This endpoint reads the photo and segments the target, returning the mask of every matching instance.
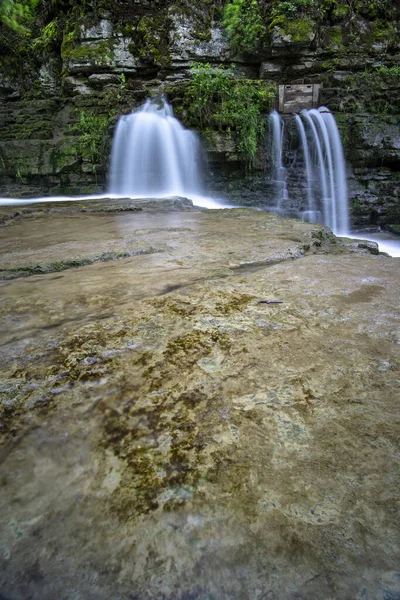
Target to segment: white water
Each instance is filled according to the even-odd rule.
[[[335,189],[333,165],[332,151],[329,134],[324,120],[320,112],[316,109],[312,109],[307,112],[314,121],[317,127],[317,131],[319,132],[319,140],[324,151],[326,162],[326,169],[328,184],[329,195],[326,204],[326,209],[324,215],[325,224],[329,226],[336,234],[337,230],[337,221],[336,204]]]
[[[301,114],[304,120],[305,125],[299,115],[295,115],[296,122],[303,151],[307,184],[307,209],[302,212],[302,219],[312,222],[319,221],[331,228],[336,235],[346,235],[349,230],[348,201],[346,174],[344,155],[339,132],[333,115],[325,106],[318,109],[303,110]],[[271,137],[273,145],[272,154],[274,165],[274,176],[277,183],[281,183],[282,194],[277,193],[277,207],[281,214],[284,210],[283,200],[288,199],[286,177],[287,169],[284,168],[282,157],[283,139],[283,128],[279,114],[274,110],[270,115],[271,131]]]
[[[22,199],[16,198],[4,198],[0,197],[0,206],[20,206],[40,203],[61,202],[72,202],[111,199],[140,199],[149,198],[149,196],[134,196],[126,195],[122,196],[114,194],[101,194],[103,195],[71,196],[53,196],[39,197]],[[232,208],[235,206],[228,203],[224,200],[211,197],[192,194],[188,195],[183,196],[192,201],[194,206],[211,209]],[[164,195],[159,199],[175,197],[177,195]]]
[[[357,240],[361,240],[372,241],[378,243],[379,249],[380,252],[384,252],[388,254],[393,257],[400,257],[400,238],[396,238],[392,235],[388,234],[384,232],[374,233],[368,233],[366,237],[361,231],[359,236],[356,231],[355,233],[348,234],[344,237]]]
[[[274,172],[273,179],[278,189],[278,202],[277,207],[280,211],[282,202],[288,199],[287,183],[286,170],[283,166],[282,154],[283,152],[283,124],[277,111],[274,110],[270,115],[270,126],[272,142],[272,148]]]
[[[305,163],[306,167],[307,183],[307,195],[308,207],[306,213],[309,213],[303,216],[308,216],[307,220],[311,220],[316,214],[316,208],[312,188],[312,171],[310,155],[307,140],[305,129],[302,121],[299,115],[296,114],[295,117],[297,126],[301,140]]]
[[[203,196],[201,165],[203,161],[201,145],[195,133],[184,128],[173,115],[172,107],[162,97],[155,100],[148,99],[142,107],[128,115],[120,117],[115,130],[112,150],[110,172],[110,193],[120,196],[144,197],[189,196]]]
[[[325,107],[321,107],[317,110],[313,109],[301,112],[310,128],[310,136],[316,151],[320,176],[323,210],[323,216],[324,224],[328,225],[336,235],[346,235],[349,231],[348,202],[347,187],[344,156],[339,132],[333,114]]]
[[[22,199],[0,199],[0,205],[20,205],[47,202],[66,202],[100,200],[106,198],[132,198],[130,199],[185,197],[192,201],[195,206],[211,209],[233,207],[225,201],[207,196],[203,189],[201,167],[203,160],[201,145],[195,133],[186,129],[174,118],[172,108],[163,97],[156,100],[149,100],[138,110],[119,119],[114,136],[111,160],[109,193],[100,195],[68,197],[64,196]]]
[[[335,119],[331,112],[325,107],[320,107],[319,109],[325,122],[328,131],[328,135],[332,150],[334,179],[335,199],[336,226],[338,234],[343,234],[349,231],[348,198],[346,171],[343,149],[339,132]]]
[[[320,193],[322,196],[322,207],[326,215],[329,214],[329,207],[328,186],[324,158],[321,145],[316,127],[313,120],[306,110],[301,112],[304,117],[311,130],[314,142],[317,161],[320,184]]]

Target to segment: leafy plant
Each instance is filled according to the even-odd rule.
[[[378,67],[374,69],[366,69],[360,76],[362,80],[366,83],[372,84],[376,86],[380,86],[383,81],[390,83],[400,83],[400,65],[394,65],[390,67],[386,66]]]
[[[266,33],[266,29],[261,14],[259,6],[256,0],[230,0],[225,7],[223,14],[223,20],[222,22],[227,34],[235,49],[239,52],[250,53],[255,51],[259,46]]]
[[[314,1],[315,8],[320,15],[330,15],[335,20],[350,20],[356,15],[374,19],[381,17],[390,19],[390,13],[395,7],[395,3],[391,0],[319,0],[318,2]]]
[[[32,48],[35,52],[40,51],[47,51],[53,48],[56,48],[60,46],[63,38],[62,20],[56,18],[46,25],[43,29],[39,38],[34,39],[32,44]]]
[[[93,164],[97,164],[104,161],[109,142],[107,132],[109,125],[109,118],[104,115],[99,115],[86,111],[80,111],[78,123],[71,128],[71,131],[80,132],[76,147],[77,153],[85,160]]]
[[[394,65],[390,67],[386,66],[382,66],[376,69],[378,74],[388,78],[399,79],[400,79],[400,65]]]
[[[126,78],[124,73],[121,73],[119,79],[119,92],[117,95],[117,100],[119,101],[123,99],[123,95],[125,90],[126,90]]]
[[[192,74],[193,78],[186,91],[187,109],[187,115],[192,124],[199,124],[203,130],[216,129],[231,132],[235,139],[239,153],[249,166],[253,164],[259,142],[265,130],[265,124],[264,113],[270,109],[275,97],[275,86],[261,81],[242,79],[234,69],[221,66],[217,68],[213,67],[209,64],[196,64],[192,68]]]
[[[16,167],[16,171],[15,176],[16,180],[25,185],[26,183],[27,185],[27,181],[25,178],[25,170],[24,166],[17,164]]]
[[[286,1],[278,2],[276,9],[275,8],[276,12],[289,17],[294,17],[303,11],[307,10],[315,6],[314,0],[292,0],[290,1]]]
[[[39,0],[22,0],[18,1],[10,0],[1,0],[0,5],[0,22],[16,32],[23,34],[29,34],[28,25],[33,16],[34,12]]]

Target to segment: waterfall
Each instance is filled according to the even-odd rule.
[[[316,209],[312,186],[313,175],[312,174],[312,168],[309,149],[308,146],[305,128],[299,115],[295,114],[296,123],[300,137],[305,161],[307,181],[307,211],[303,211],[303,219],[312,222],[318,222],[318,215]]]
[[[311,130],[316,152],[318,164],[318,169],[320,184],[320,193],[322,194],[323,214],[328,216],[329,212],[329,207],[328,186],[323,152],[316,127],[313,120],[306,110],[301,112],[307,122]]]
[[[279,114],[277,111],[273,111],[270,115],[270,127],[272,143],[272,153],[274,173],[273,174],[273,180],[278,190],[278,203],[277,207],[278,211],[281,209],[281,205],[283,201],[288,199],[287,185],[286,170],[283,166],[282,153],[283,155],[283,136],[284,132],[283,125]]]
[[[328,132],[329,138],[332,148],[334,170],[335,192],[336,226],[336,233],[344,235],[349,232],[348,199],[347,182],[345,164],[343,149],[339,132],[335,119],[331,112],[325,107],[318,108],[325,122]]]
[[[294,115],[303,153],[307,183],[307,209],[302,212],[302,219],[313,222],[320,221],[331,228],[337,235],[346,235],[349,231],[348,200],[345,164],[343,150],[340,136],[334,116],[325,106],[318,109],[303,110],[300,115]],[[272,156],[274,163],[275,180],[282,185],[280,189],[283,193],[278,193],[277,207],[281,214],[285,208],[282,204],[283,200],[288,199],[286,170],[283,165],[282,153],[283,143],[283,130],[279,114],[274,110],[270,115],[271,131],[271,137],[273,144]]]
[[[327,225],[337,234],[345,235],[349,229],[347,186],[344,157],[342,145],[336,122],[331,112],[325,107],[321,107],[317,110],[313,109],[301,112],[310,128],[311,135],[316,151],[320,176],[323,210],[323,222]]]
[[[142,197],[148,196],[153,197],[202,195],[201,169],[202,157],[201,145],[195,133],[184,128],[173,115],[173,110],[163,96],[153,100],[148,99],[143,106],[128,115],[120,117],[115,130],[111,157],[110,176],[110,193],[121,196]]]

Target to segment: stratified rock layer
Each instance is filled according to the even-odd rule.
[[[189,117],[188,106],[197,101],[188,88],[194,64],[234,66],[238,74],[260,86],[260,80],[270,84],[320,84],[321,103],[333,111],[340,125],[350,181],[350,211],[353,226],[400,224],[400,137],[399,118],[400,78],[399,9],[396,2],[385,1],[375,2],[332,3],[329,11],[326,2],[291,2],[264,2],[267,34],[257,51],[240,54],[229,40],[222,23],[222,2],[175,0],[150,2],[146,0],[82,3],[72,0],[53,7],[52,16],[43,13],[33,36],[39,36],[30,46],[29,38],[2,48],[2,30],[0,26],[0,196],[22,197],[102,193],[106,189],[111,142],[116,119],[138,106],[148,97],[166,92],[178,118],[185,124],[203,133],[209,155],[211,189],[236,204],[267,207],[276,205],[276,191],[266,179],[272,172],[264,139],[259,141],[251,176],[245,168],[245,160],[232,119],[205,123],[200,111]],[[307,190],[304,178],[304,162],[294,118],[286,116],[285,131],[296,129],[286,144],[284,165],[290,165],[288,214],[307,210]],[[11,36],[5,31],[3,42]]]
[[[1,552],[0,585],[4,598],[167,599],[395,599],[400,593],[397,502],[399,493],[398,402],[399,334],[398,329],[398,259],[354,251],[322,228],[252,210],[164,212],[97,213],[79,214],[76,202],[69,213],[35,211],[6,220],[2,226],[1,273],[20,268],[23,277],[1,282],[2,378],[0,393],[2,412],[0,526]],[[87,259],[94,264],[46,274],[46,264]],[[43,265],[43,274],[29,276],[28,265]],[[112,252],[115,260],[91,260]]]

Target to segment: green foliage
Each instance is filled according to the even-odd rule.
[[[84,160],[93,164],[98,164],[104,161],[107,154],[109,141],[107,133],[110,121],[108,116],[95,114],[88,111],[83,110],[79,112],[79,118],[78,123],[71,127],[71,131],[76,132],[80,134],[76,146],[77,154],[81,156]]]
[[[278,15],[271,21],[271,28],[277,27],[284,36],[289,36],[293,42],[308,42],[312,39],[315,26],[314,20],[307,18],[297,18],[295,19],[287,17],[283,15]]]
[[[400,65],[394,65],[390,66],[382,66],[375,68],[367,68],[365,71],[347,75],[346,79],[343,82],[344,92],[338,108],[343,112],[367,112],[384,117],[390,117],[391,115],[396,119],[400,109]]]
[[[286,1],[278,2],[276,9],[275,8],[276,13],[290,17],[294,17],[307,10],[315,6],[314,0],[292,0],[290,1]]]
[[[46,25],[43,29],[40,36],[32,41],[32,48],[35,52],[40,51],[48,51],[60,47],[62,41],[63,35],[63,24],[60,19],[56,18]]]
[[[354,17],[363,17],[372,20],[382,18],[389,22],[394,19],[396,10],[394,0],[287,0],[283,1],[271,0],[259,0],[265,5],[270,22],[283,17],[289,19],[297,19],[301,17],[307,17],[315,20],[318,22],[328,22],[332,24],[343,22],[352,27],[357,27]]]
[[[253,164],[259,142],[264,132],[265,124],[264,113],[270,109],[275,99],[275,86],[264,82],[244,79],[240,79],[237,72],[233,69],[227,69],[221,66],[217,69],[209,64],[194,64],[192,68],[193,78],[186,91],[186,96],[188,107],[187,112],[188,120],[193,124],[200,124],[202,129],[213,129],[226,130],[234,135],[239,153],[249,166]]]
[[[23,184],[26,184],[27,182],[25,178],[24,180],[24,169],[22,166],[16,165],[16,175],[15,173],[16,180]]]
[[[266,34],[266,29],[261,14],[259,6],[256,0],[230,0],[225,7],[223,15],[223,24],[228,36],[234,47],[238,52],[250,53],[256,51]]]
[[[314,19],[316,15],[317,6],[315,0],[293,0],[289,1],[276,2],[273,6],[271,12],[271,17],[269,23],[269,31],[277,27],[280,31],[281,35],[289,36],[293,42],[309,42],[313,37],[314,30],[316,25]]]
[[[126,89],[126,77],[124,73],[121,73],[119,79],[119,87],[120,91],[117,96],[118,101],[122,100],[123,99],[123,95]]]
[[[126,89],[126,77],[124,73],[121,73],[120,76],[120,89],[122,90]]]
[[[34,12],[39,0],[21,0],[17,1],[11,0],[1,0],[0,5],[0,22],[11,29],[19,33],[29,35],[29,26],[33,18]]]
[[[390,67],[386,66],[382,66],[377,68],[373,70],[367,70],[362,74],[362,78],[366,81],[372,81],[377,79],[383,79],[389,82],[392,81],[396,82],[400,82],[400,65],[394,65]]]
[[[390,13],[395,7],[395,2],[392,0],[321,0],[318,2],[314,1],[314,6],[317,14],[323,17],[327,17],[332,20],[337,22],[342,20],[349,21],[355,16],[359,16],[371,19],[381,18],[379,17],[390,19]]]
[[[170,61],[170,57],[168,52],[169,38],[168,22],[164,14],[161,13],[160,15],[142,16],[134,27],[131,23],[125,27],[131,29],[130,34],[133,40],[129,47],[129,49],[133,55],[138,55],[159,65],[168,65]]]

